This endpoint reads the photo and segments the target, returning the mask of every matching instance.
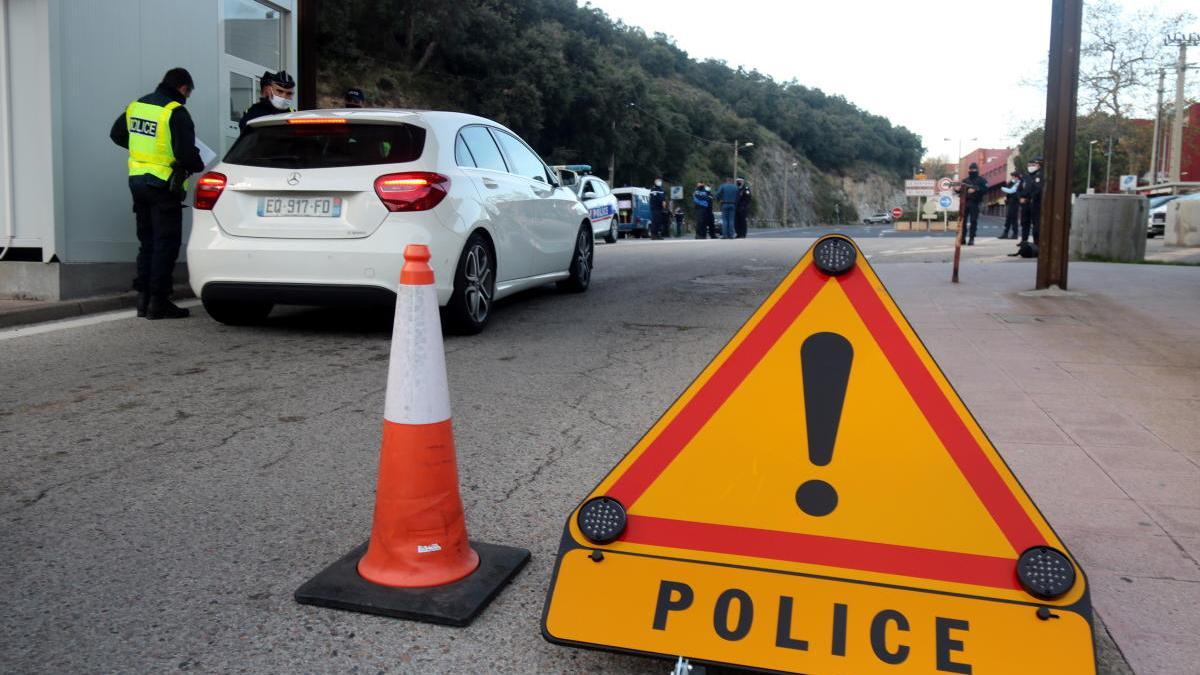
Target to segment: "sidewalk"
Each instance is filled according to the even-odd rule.
[[[1200,448],[1200,267],[1071,263],[1071,288],[1083,296],[1035,297],[1020,294],[1032,286],[1034,267],[1030,264],[964,266],[962,284],[948,284],[946,265],[910,263],[880,264],[877,271],[970,409],[1088,574],[1094,609],[1135,673],[1194,673],[1200,660]]]
[[[0,299],[0,329],[16,326],[71,318],[84,315],[132,308],[136,305],[137,294],[131,291],[123,294],[101,296],[59,301],[37,301]],[[176,299],[192,298],[193,294],[189,286],[177,284],[171,296]]]

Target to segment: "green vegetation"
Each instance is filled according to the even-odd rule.
[[[792,189],[788,199],[805,199],[810,217],[832,213],[832,204],[841,200],[844,217],[847,205],[831,181],[817,179],[822,174],[882,174],[897,180],[919,160],[922,151],[920,137],[843,99],[793,82],[781,83],[757,72],[730,68],[724,62],[692,60],[664,34],[647,35],[591,7],[578,7],[574,0],[475,0],[451,3],[418,3],[412,0],[322,2],[319,23],[319,94],[324,105],[335,105],[345,87],[362,86],[373,105],[420,107],[466,111],[490,117],[514,129],[552,162],[586,162],[606,177],[610,157],[615,157],[618,184],[646,184],[657,174],[686,185],[722,178],[731,172],[733,139],[756,143],[741,155],[752,179],[798,161],[788,180],[805,183],[807,189]],[[803,219],[795,206],[791,218]]]

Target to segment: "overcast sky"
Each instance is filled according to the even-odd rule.
[[[834,2],[759,0],[732,0],[728,2],[663,0],[591,0],[590,4],[629,24],[643,28],[647,33],[664,32],[692,57],[722,59],[729,65],[759,71],[781,81],[791,80],[844,97],[867,111],[878,114],[921,135],[930,155],[958,156],[959,138],[964,153],[975,147],[1014,147],[1031,123],[1045,116],[1045,92],[1021,82],[1044,80],[1049,40],[1051,0],[1008,0],[1004,2],[909,2],[902,0],[838,0]],[[1196,11],[1196,0],[1152,0],[1162,13]],[[943,56],[926,56],[940,46]],[[1123,0],[1133,8],[1143,3]]]

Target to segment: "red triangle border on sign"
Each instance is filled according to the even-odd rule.
[[[977,497],[1017,553],[1045,544],[1045,539],[985,453],[864,274],[857,267],[835,278],[824,274],[810,262],[738,346],[605,494],[629,508],[637,501],[720,408],[826,284],[835,279]],[[1016,577],[1015,559],[779,531],[668,519],[629,514],[627,528],[618,541],[804,563],[1007,589],[1022,589]]]

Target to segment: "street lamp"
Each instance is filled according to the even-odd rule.
[[[798,166],[798,162],[791,162],[790,165],[785,163],[784,172],[783,197],[783,227],[788,227],[788,192],[789,168],[795,168]]]
[[[733,146],[733,179],[737,180],[738,153],[741,147],[748,148],[756,145],[752,142],[746,142],[739,145],[738,141],[735,139]]]
[[[956,158],[956,174],[955,178],[957,179],[961,173],[958,169],[962,162],[962,154],[961,150],[962,146],[963,138],[957,138],[958,146],[958,154]],[[964,139],[973,142],[978,141],[977,137],[966,139]],[[954,139],[948,137],[943,140],[949,142],[956,139]]]
[[[1093,194],[1091,181],[1092,173],[1092,159],[1094,146],[1100,141],[1096,140],[1091,140],[1089,143],[1089,148],[1088,167],[1087,182],[1085,192],[1087,194]]]

